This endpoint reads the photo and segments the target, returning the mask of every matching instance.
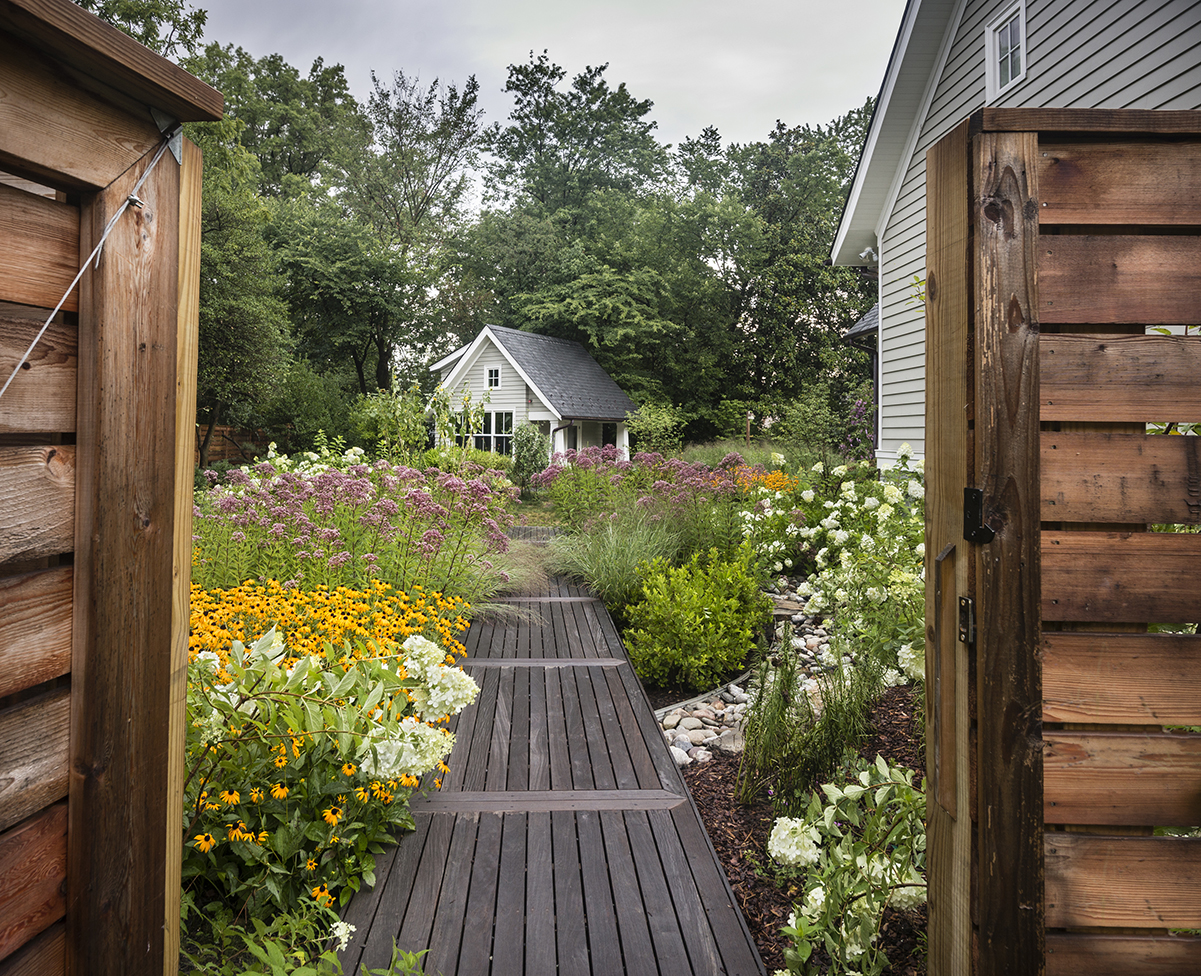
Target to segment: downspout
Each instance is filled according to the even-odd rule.
[[[552,456],[554,452],[554,434],[561,431],[574,427],[574,419],[570,419],[563,425],[552,429],[551,434],[551,444]]]

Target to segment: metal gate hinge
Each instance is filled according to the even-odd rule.
[[[958,601],[959,618],[958,631],[958,641],[969,646],[974,646],[976,637],[975,630],[975,618],[974,601],[967,597],[960,597]]]
[[[979,544],[991,542],[995,535],[995,531],[983,522],[983,489],[966,487],[964,491],[963,521],[963,534],[966,541]]]

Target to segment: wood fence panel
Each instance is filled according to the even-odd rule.
[[[1193,937],[1047,933],[1047,976],[1173,976],[1201,972],[1201,939]]]
[[[69,672],[71,661],[71,630],[73,571],[69,566],[0,579],[0,698],[37,685]]]
[[[1201,847],[1194,839],[1166,837],[1120,837],[1049,831],[1045,836],[1046,896],[1046,926],[1053,928],[1085,927],[1174,928],[1201,928]]]
[[[1158,421],[1201,422],[1201,398],[1194,381],[1201,372],[1201,337],[1150,335],[1119,336],[1075,334],[1047,335],[1041,339],[1041,420],[1048,421],[1133,422],[1141,423]]]
[[[0,411],[0,432],[73,432],[75,428],[78,329],[74,326],[52,322],[4,394],[3,407]],[[44,321],[0,315],[0,384],[5,383],[36,336]]]
[[[1042,618],[1047,621],[1175,623],[1197,623],[1201,615],[1201,600],[1197,592],[1197,582],[1201,577],[1201,534],[1184,533],[1067,532],[1047,531],[1042,533]]]
[[[1043,721],[1050,722],[1130,724],[1201,725],[1201,636],[1193,635],[1044,632],[1042,640],[1043,664]]]
[[[53,309],[67,290],[79,269],[79,208],[0,184],[0,240],[4,241],[4,275],[0,277],[0,300]],[[73,291],[63,306],[64,310],[75,311],[78,307],[78,294]]]
[[[67,796],[70,698],[69,688],[46,693],[0,712],[0,754],[6,758],[4,768],[0,773],[0,830],[4,830]]]
[[[1183,142],[1069,143],[1040,140],[1040,226],[1073,225],[1201,225],[1201,145],[1194,141]]]
[[[1201,524],[1201,437],[1092,432],[1076,433],[1042,432],[1041,439],[1042,520],[1072,522],[1124,522]]]
[[[56,804],[0,836],[0,876],[5,882],[0,888],[0,961],[63,917],[66,905],[64,896],[66,871],[67,831],[67,806],[66,802]]]
[[[1186,826],[1201,824],[1201,735],[1143,734],[1112,732],[1049,731],[1044,733],[1044,814],[1046,822],[1064,824]]]
[[[0,976],[64,976],[66,969],[66,948],[65,925],[61,922],[57,922],[9,957],[0,963]]]
[[[0,447],[0,496],[6,501],[0,509],[0,563],[16,560],[31,560],[72,551],[75,544],[74,522],[76,449],[73,445],[37,447]]]

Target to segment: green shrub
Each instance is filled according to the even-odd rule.
[[[647,452],[656,452],[667,455],[677,451],[681,445],[681,433],[685,422],[678,409],[670,405],[664,405],[645,403],[636,412],[627,414],[626,423],[638,451]]]
[[[632,663],[638,673],[650,683],[664,685],[679,682],[698,690],[710,687],[744,664],[769,611],[769,599],[760,591],[752,569],[754,555],[744,545],[732,561],[721,560],[716,549],[706,555],[696,554],[683,566],[673,567],[661,559],[639,566],[643,599],[629,607],[630,628],[625,635]]]
[[[402,391],[397,389],[379,390],[361,397],[355,402],[350,417],[355,432],[371,455],[397,462],[408,459],[417,452],[425,449],[429,436],[426,420],[426,399],[415,382],[409,389]]]
[[[545,469],[548,465],[550,450],[550,439],[531,423],[526,422],[518,425],[513,433],[513,469],[514,479],[520,488],[526,489],[532,477]]]

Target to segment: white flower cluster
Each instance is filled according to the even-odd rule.
[[[338,942],[337,951],[340,952],[345,951],[349,943],[351,934],[356,930],[356,926],[340,920],[333,923],[331,931],[331,939]]]
[[[913,680],[923,680],[925,676],[925,661],[924,646],[915,648],[909,644],[904,644],[898,650],[898,663],[903,671]]]
[[[927,897],[927,889],[925,880],[915,869],[911,867],[906,877],[895,881],[903,886],[893,888],[889,898],[889,904],[900,910],[908,910],[926,903]]]
[[[424,721],[433,720],[456,713],[474,700],[480,688],[474,680],[460,668],[446,666],[446,652],[437,644],[418,634],[408,638],[402,645],[405,655],[403,663],[407,674],[421,683],[408,691],[417,715]]]
[[[776,861],[787,866],[798,867],[816,864],[819,856],[818,833],[801,819],[782,817],[777,820],[768,838],[767,851]]]
[[[401,721],[394,737],[377,744],[363,759],[362,767],[368,776],[384,779],[394,779],[404,776],[419,776],[436,765],[448,755],[455,741],[454,735],[446,729],[435,728],[410,715]]]

